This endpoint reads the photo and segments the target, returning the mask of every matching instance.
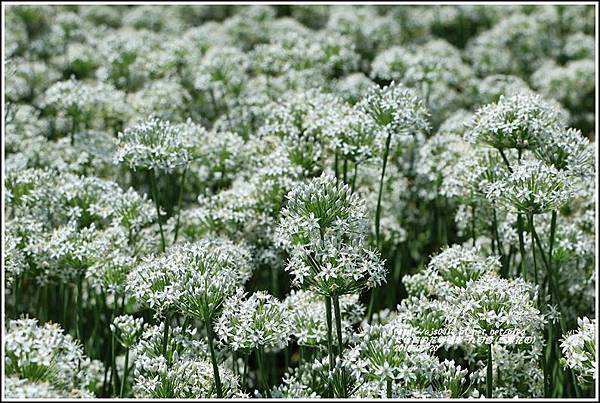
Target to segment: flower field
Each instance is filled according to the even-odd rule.
[[[595,397],[597,380],[596,275],[595,5],[41,5],[8,5],[4,14],[3,209],[3,397],[8,398],[481,398]]]

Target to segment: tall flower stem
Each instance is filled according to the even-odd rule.
[[[333,372],[335,365],[333,349],[332,342],[332,325],[331,302],[331,297],[325,297],[326,318],[327,328],[327,344],[328,348],[329,366],[329,370]]]
[[[271,398],[271,395],[268,381],[266,376],[267,372],[265,367],[264,356],[264,351],[262,347],[257,348],[257,359],[263,385],[263,388],[267,397],[267,398]]]
[[[535,284],[539,286],[538,272],[537,267],[537,263],[535,249],[535,240],[533,236],[531,238],[531,244],[533,261],[534,273],[534,280]],[[531,215],[528,215],[528,219],[530,228],[534,228],[533,215],[529,214]],[[539,294],[541,294],[542,293],[538,294],[538,307],[540,306],[541,298],[543,297]]]
[[[173,244],[177,241],[180,224],[181,207],[182,203],[184,188],[186,172],[187,172],[187,164],[182,173],[181,178],[179,193],[178,199],[177,216]]]
[[[357,174],[358,168],[358,164],[356,161],[353,168],[353,174],[351,184],[351,193],[354,193],[355,189]]]
[[[386,397],[389,399],[393,398],[392,397],[392,381],[388,379],[386,382]]]
[[[379,183],[378,198],[376,210],[375,225],[376,244],[379,248],[380,236],[380,227],[381,205],[383,186],[384,180],[388,157],[390,144],[391,140],[392,132],[390,131],[387,138],[384,151],[382,169]]]
[[[347,183],[348,177],[348,159],[346,158],[344,158],[343,167],[343,179],[344,183]]]
[[[161,249],[163,253],[166,248],[165,240],[160,213],[160,207],[158,198],[156,174],[153,168],[150,178],[150,184],[152,196],[153,200],[154,199],[156,210],[161,239]]]
[[[83,303],[82,292],[83,288],[82,284],[83,280],[83,276],[84,275],[80,274],[77,281],[77,303],[76,301],[77,310],[76,321],[77,319],[76,329],[76,333],[77,337],[83,344],[83,332],[82,328],[83,308]]]
[[[472,245],[474,248],[476,245],[476,238],[475,234],[476,220],[476,214],[475,216],[476,210],[475,204],[474,202],[471,206],[471,210],[472,216],[471,225]]]
[[[551,220],[550,235],[549,248],[548,261],[549,267],[548,271],[553,270],[553,250],[555,238],[556,228],[557,217],[557,213],[556,211],[552,211]]]
[[[343,347],[342,332],[341,313],[339,299],[339,295],[335,295],[332,297],[333,301],[334,309],[336,324],[336,329],[338,345],[338,357],[342,358]],[[342,389],[343,395],[340,397],[347,398],[347,391],[346,386],[345,377],[342,377]]]
[[[519,245],[520,259],[518,272],[523,275],[523,279],[527,281],[527,271],[522,268],[524,268],[525,250],[524,235],[523,237],[524,228],[522,215],[519,213],[517,216],[517,225]]]
[[[532,227],[531,229],[533,237],[538,246],[539,252],[550,279],[549,283],[551,289],[551,293],[560,313],[562,314],[563,311],[558,290],[558,280],[555,273],[550,264],[548,259],[543,251],[543,247],[534,226],[532,221]],[[562,315],[561,315],[559,320],[561,335],[565,330],[564,319]]]
[[[493,384],[493,369],[492,364],[493,366],[492,357],[492,345],[491,343],[487,345],[487,363],[486,386],[486,397],[488,398],[492,398]]]
[[[249,360],[249,354],[244,354],[244,367],[242,379],[242,387],[244,390],[247,386],[247,379]]]
[[[367,315],[368,323],[371,324],[373,315],[374,305],[376,292],[376,288],[373,288],[370,295],[369,300]]]
[[[217,392],[217,398],[222,398],[223,397],[221,380],[220,377],[218,366],[214,349],[214,345],[212,329],[209,319],[205,319],[205,325],[206,329],[209,348],[213,370]]]
[[[169,313],[167,313],[165,318],[164,325],[163,341],[162,348],[163,356],[166,360],[167,358],[167,350],[168,344],[169,330],[170,318]]]
[[[519,244],[520,260],[518,268],[518,274],[523,274],[524,280],[527,280],[527,273],[523,271],[524,265],[525,253],[525,249],[523,233],[524,229],[522,213],[517,213],[517,225]],[[500,154],[507,167],[508,170],[511,174],[513,171],[507,157],[502,149],[499,149]],[[519,162],[521,161],[522,151],[520,148],[518,151],[518,158]]]
[[[127,379],[128,374],[129,358],[129,348],[127,348],[126,351],[125,355],[124,372],[119,395],[120,398],[123,398],[124,394],[124,389]]]

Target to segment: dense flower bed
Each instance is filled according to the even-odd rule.
[[[329,6],[325,5],[227,6],[8,5],[5,14],[4,209],[4,397],[237,398],[241,397],[334,398],[592,397],[596,378],[595,265],[595,8],[582,5]]]

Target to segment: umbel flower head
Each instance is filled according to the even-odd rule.
[[[466,247],[459,245],[454,245],[444,249],[438,254],[432,257],[425,271],[404,278],[404,283],[410,293],[414,295],[444,295],[448,293],[452,287],[464,288],[469,281],[477,280],[486,273],[499,271],[500,267],[500,263],[498,257],[494,256],[488,257],[482,257],[479,252],[479,249]]]
[[[391,383],[393,397],[414,397],[435,396],[458,397],[466,392],[465,378],[467,371],[451,361],[440,362],[437,357],[427,353],[428,343],[419,339],[416,329],[397,320],[387,324],[367,326],[364,331],[356,335],[353,346],[345,355],[345,359],[352,370],[352,375],[357,384],[365,384],[367,390],[357,391],[357,396],[376,397],[385,397],[386,383]]]
[[[133,353],[135,357],[133,391],[134,397],[145,398],[205,398],[216,397],[216,385],[214,380],[212,366],[207,358],[207,350],[204,341],[196,336],[197,328],[189,328],[175,327],[171,329],[167,345],[167,352],[163,355],[164,322],[157,326],[150,326],[145,329],[140,338],[133,348]],[[238,381],[229,369],[219,365],[223,393],[225,397],[240,397]]]
[[[292,335],[296,338],[299,345],[314,347],[322,346],[326,342],[327,330],[325,307],[321,296],[315,293],[304,290],[292,290],[289,296],[285,299],[284,303],[287,307],[290,320],[290,330]],[[364,314],[365,308],[361,303],[357,294],[351,294],[349,295],[344,295],[339,298],[342,323],[342,337],[347,338],[351,330],[351,326],[361,320]],[[335,334],[337,325],[334,321],[333,326],[333,333]]]
[[[344,184],[338,184],[333,176],[323,175],[293,189],[287,195],[288,204],[282,212],[278,232],[291,254],[286,270],[292,274],[294,283],[298,285],[304,285],[316,293],[327,296],[342,295],[359,291],[366,287],[372,287],[385,281],[385,268],[377,253],[365,247],[365,239],[368,232],[366,212],[364,202]]]
[[[240,290],[224,302],[222,314],[216,321],[216,333],[221,341],[235,351],[240,351],[247,353],[255,349],[273,349],[285,346],[289,337],[289,315],[285,305],[269,294],[263,291],[258,291],[245,298],[244,293]]]
[[[169,172],[186,165],[194,158],[197,142],[200,136],[185,124],[175,125],[167,121],[151,116],[149,118],[138,122],[118,134],[117,147],[118,147],[115,158],[116,163],[124,162],[132,169],[141,168],[150,170],[155,169]]]
[[[135,344],[144,329],[144,323],[143,318],[135,318],[131,315],[121,315],[114,319],[110,326],[111,330],[119,342],[123,347],[128,348]]]
[[[552,104],[544,100],[541,96],[530,91],[526,91],[509,97],[501,96],[498,102],[485,105],[477,110],[471,121],[467,124],[468,128],[464,138],[471,143],[483,143],[500,150],[509,149],[533,149],[557,133],[563,125],[561,113]]]
[[[557,170],[554,166],[547,165],[545,162],[537,160],[525,160],[513,168],[513,172],[507,172],[495,181],[486,184],[486,198],[493,202],[498,202],[510,211],[532,215],[557,210],[573,198],[573,190],[569,179],[565,172]]]
[[[5,347],[5,372],[7,376],[14,376],[34,382],[46,382],[52,387],[66,392],[78,390],[85,395],[91,393],[87,390],[89,380],[85,375],[91,361],[84,356],[83,349],[70,335],[65,335],[60,327],[56,324],[49,323],[39,326],[36,319],[25,318],[9,321],[4,341]]]
[[[325,238],[336,237],[342,239],[354,239],[362,236],[367,229],[365,204],[356,194],[352,194],[349,187],[345,184],[337,182],[335,178],[327,174],[323,174],[307,183],[294,188],[286,195],[287,203],[281,214],[279,232],[288,246],[299,245],[314,245],[324,242]]]
[[[565,366],[572,369],[576,374],[578,381],[583,384],[588,384],[592,383],[597,379],[596,356],[596,319],[582,318],[578,318],[578,329],[569,333],[562,339],[561,346],[563,356],[560,362]]]
[[[561,171],[566,171],[571,174],[580,175],[592,174],[595,160],[593,145],[579,130],[570,128],[558,132],[548,138],[534,150],[536,156],[541,160]]]
[[[126,290],[139,301],[147,305],[161,315],[169,311],[177,310],[201,320],[211,319],[223,300],[248,280],[251,274],[250,255],[246,249],[227,240],[218,239],[204,239],[194,243],[175,244],[163,256],[147,258],[128,275]]]
[[[378,131],[386,135],[379,137],[385,137],[390,133],[394,133],[403,138],[395,140],[401,143],[409,141],[413,134],[420,132],[425,132],[429,130],[428,113],[421,100],[414,91],[403,86],[403,85],[392,82],[389,86],[380,87],[376,85],[372,86],[364,97],[357,105],[358,110],[366,114],[380,130]]]
[[[495,337],[516,330],[523,332],[523,336],[537,337],[544,324],[544,317],[537,308],[535,302],[537,290],[530,284],[519,278],[509,280],[501,278],[496,273],[488,272],[476,280],[469,281],[464,288],[454,288],[447,300],[453,309],[449,314],[448,321],[457,334],[465,334],[464,329],[470,330],[468,336],[476,336],[471,341],[465,339],[465,343],[477,343],[477,336]],[[462,329],[463,333],[457,333]]]

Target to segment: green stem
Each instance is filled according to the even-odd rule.
[[[129,348],[127,348],[125,354],[124,372],[119,395],[120,398],[123,398],[124,394],[124,390],[127,379],[128,374],[129,358]]]
[[[168,361],[167,355],[168,341],[169,334],[170,318],[169,314],[167,311],[164,323],[163,343],[162,346],[163,357]]]
[[[476,223],[476,214],[475,216],[476,209],[475,204],[473,204],[471,205],[472,215],[471,229],[472,241],[472,246],[475,247],[476,245],[475,229]]]
[[[257,348],[257,359],[259,368],[261,375],[261,379],[263,384],[263,388],[267,397],[267,398],[271,398],[271,395],[266,374],[266,369],[264,363],[264,352],[262,347]]]
[[[387,380],[386,383],[386,397],[389,399],[393,398],[392,397],[392,382],[391,380]]]
[[[177,241],[180,224],[181,207],[182,203],[184,189],[185,177],[187,170],[187,164],[183,171],[181,177],[180,189],[178,199],[177,217],[176,222],[174,238],[173,244]]]
[[[161,239],[161,247],[163,253],[166,248],[165,239],[162,224],[160,213],[160,209],[157,191],[156,176],[155,172],[153,169],[150,177],[152,198],[154,199],[157,216],[157,219],[159,227]]]
[[[344,183],[347,183],[348,164],[348,162],[347,158],[344,158],[343,167],[343,179]]]
[[[553,270],[553,249],[555,237],[556,229],[557,217],[557,213],[556,211],[552,211],[551,222],[550,234],[549,247],[548,261],[549,267],[549,271]]]
[[[341,317],[341,313],[339,299],[339,295],[333,295],[333,302],[336,324],[336,329],[338,345],[338,357],[342,358],[343,348],[342,328]],[[347,398],[347,393],[345,381],[345,378],[342,378],[342,389],[343,395],[340,397]]]
[[[531,244],[533,261],[534,271],[534,283],[539,286],[539,283],[537,267],[537,262],[535,250],[535,240],[533,236],[531,238]],[[530,228],[534,228],[533,216],[531,213],[528,217]],[[538,307],[540,307],[541,299],[542,298],[541,294],[541,290],[539,290],[538,297]]]
[[[517,223],[518,233],[519,245],[520,259],[518,272],[523,275],[523,279],[527,281],[527,270],[524,270],[524,263],[526,252],[525,254],[524,238],[523,234],[524,230],[523,225],[523,219],[522,214],[519,213],[517,216]]]
[[[331,302],[331,297],[326,296],[325,299],[326,318],[327,328],[327,340],[329,363],[329,371],[332,372],[335,366],[333,351],[332,340],[332,325]]]
[[[487,347],[487,364],[486,387],[486,397],[488,398],[492,398],[493,385],[492,358],[492,344],[488,344]]]
[[[355,189],[357,175],[358,167],[358,163],[355,163],[354,166],[353,171],[353,175],[351,185],[351,193],[354,193]]]
[[[63,325],[65,329],[69,329],[70,323],[68,315],[69,310],[69,306],[70,286],[66,283],[63,289],[64,296],[63,294]]]
[[[82,324],[83,312],[83,304],[82,293],[83,285],[82,287],[83,280],[83,276],[81,273],[78,278],[77,285],[77,322],[76,331],[77,339],[83,344],[82,336],[83,336]]]
[[[369,300],[367,316],[368,319],[368,323],[371,324],[374,311],[374,304],[375,300],[376,288],[373,288],[370,295]]]
[[[495,237],[497,246],[498,254],[500,256],[501,266],[502,264],[501,271],[501,277],[508,278],[508,263],[505,258],[504,253],[502,242],[499,233],[498,227],[498,223],[496,209],[493,207],[492,212],[493,232],[494,232],[493,236]]]
[[[215,353],[213,343],[213,335],[212,330],[209,319],[205,319],[205,325],[206,329],[209,348],[213,369],[214,377],[217,390],[217,397],[221,398],[223,397],[221,380],[218,367]]]
[[[337,151],[335,152],[334,161],[334,174],[336,179],[336,183],[337,183],[339,175],[339,156]]]
[[[247,377],[249,361],[249,354],[245,354],[244,357],[244,367],[242,379],[242,389],[246,389],[247,385]]]
[[[116,396],[116,394],[118,383],[118,379],[116,361],[116,350],[115,335],[116,334],[112,333],[111,342],[111,363],[112,367],[111,374],[111,378],[115,381],[110,383],[112,383],[112,392],[113,396]]]
[[[514,172],[513,171],[507,158],[503,150],[501,149],[499,149],[500,154],[506,165],[510,173]]]
[[[390,144],[391,140],[392,132],[390,131],[386,140],[385,149],[384,151],[382,168],[379,185],[378,198],[376,210],[375,224],[376,246],[379,247],[380,235],[380,226],[381,204],[382,196],[384,179],[389,151]]]
[[[561,314],[559,321],[560,326],[561,334],[565,331],[564,319],[562,314],[563,312],[559,294],[558,291],[558,280],[555,275],[557,274],[552,270],[549,261],[546,257],[543,251],[542,245],[535,229],[535,226],[532,225],[531,231],[536,242],[543,262],[547,270],[550,279],[549,283],[551,287],[551,295],[553,295],[559,311]]]

